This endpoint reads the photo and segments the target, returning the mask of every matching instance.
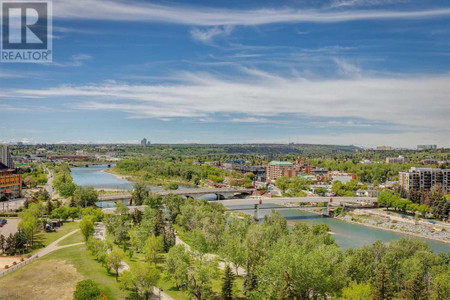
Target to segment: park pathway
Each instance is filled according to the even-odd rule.
[[[100,222],[99,222],[95,224],[95,228],[94,237],[97,239],[101,240],[105,240],[106,238],[106,229],[104,223]],[[153,287],[153,295],[154,293],[153,299],[155,300],[159,299],[160,300],[173,300],[173,298],[168,295],[158,288],[157,287]],[[122,261],[122,263],[118,271],[121,273],[125,271],[130,269],[130,266],[124,261]]]
[[[218,263],[219,265],[219,269],[224,270],[225,270],[226,266],[227,263],[222,260],[221,260],[220,256],[219,256],[215,254],[210,254],[209,253],[205,254],[205,256],[210,259],[214,259],[217,258],[219,259]],[[193,251],[190,246],[180,239],[176,233],[176,237],[175,244],[177,245],[179,244],[184,245],[187,250],[191,252],[192,251]],[[236,272],[236,270],[233,266],[232,269],[231,267],[232,271],[235,275],[241,276],[245,276],[246,274],[246,270],[241,267],[238,268],[238,272]]]
[[[44,256],[48,254],[57,250],[65,248],[84,244],[84,242],[77,243],[66,245],[58,246],[58,243],[68,237],[79,231],[79,229],[72,231],[56,240],[48,245],[48,246],[44,248],[39,250],[28,259],[13,266],[11,268],[0,271],[0,277],[1,277],[23,266],[36,259]]]

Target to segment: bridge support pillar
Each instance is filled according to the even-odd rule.
[[[323,216],[325,216],[329,217],[330,215],[329,206],[329,202],[326,202],[326,206],[324,208],[323,212]]]
[[[255,221],[259,221],[259,204],[255,204],[254,207],[254,217]]]

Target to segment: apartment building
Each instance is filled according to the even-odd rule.
[[[298,175],[298,172],[292,163],[288,162],[276,161],[271,161],[267,166],[266,168],[267,172],[266,172],[268,182],[269,181],[274,180],[280,177],[285,176],[290,177],[294,177]]]
[[[402,188],[406,190],[410,190],[410,189],[418,191],[421,190],[426,191],[430,191],[433,186],[438,185],[442,187],[444,193],[450,193],[450,169],[427,168],[421,167],[412,167],[409,172],[399,172],[399,183]]]
[[[8,145],[4,144],[0,144],[0,163],[2,163],[8,167],[8,168],[13,169],[15,168],[12,157],[9,151]]]
[[[15,169],[11,169],[6,165],[0,162],[0,198],[5,196],[9,199],[16,198],[20,197],[22,193],[22,176],[16,173]]]
[[[395,157],[386,157],[386,163],[389,164],[395,163],[400,164],[406,163],[407,161],[407,159],[403,156],[399,155],[401,156]]]

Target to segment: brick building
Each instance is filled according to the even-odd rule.
[[[5,196],[9,199],[21,197],[22,193],[22,176],[16,173],[15,169],[11,169],[3,163],[0,163],[0,198]]]

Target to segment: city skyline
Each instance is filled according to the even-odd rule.
[[[85,0],[75,8],[73,1],[61,0],[53,4],[53,64],[0,64],[0,143],[138,143],[145,136],[155,143],[288,143],[353,145],[367,147],[382,145],[413,148],[420,144],[436,144],[440,147],[450,147],[449,106],[450,22],[450,7],[446,1],[397,1],[373,0],[289,1],[281,6],[275,1],[242,2],[238,1],[218,1],[211,4],[193,0],[154,4],[149,1],[135,1],[131,8],[116,0],[102,1]]]

